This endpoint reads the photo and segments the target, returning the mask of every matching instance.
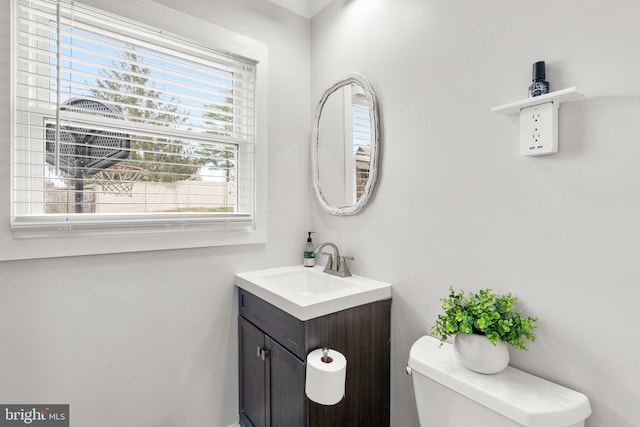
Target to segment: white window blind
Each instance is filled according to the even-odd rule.
[[[355,175],[352,181],[355,185],[354,198],[353,203],[357,202],[364,194],[370,173],[371,163],[371,155],[372,127],[370,113],[369,102],[363,93],[357,93],[352,96],[352,105],[351,109],[352,117],[352,125],[353,155],[355,167],[351,169]]]
[[[225,229],[252,228],[255,218],[255,61],[204,47],[159,30],[76,3],[60,0],[14,0],[14,127],[12,185],[12,228],[17,229],[46,228],[68,230],[96,227],[209,224]]]

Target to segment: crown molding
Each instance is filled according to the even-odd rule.
[[[312,18],[316,14],[333,0],[268,0],[277,5],[302,16],[308,19]]]
[[[310,12],[311,17],[315,16],[318,13],[328,5],[333,0],[308,0],[308,4]]]

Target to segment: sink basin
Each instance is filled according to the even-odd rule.
[[[391,285],[386,283],[354,275],[344,278],[327,274],[323,272],[324,267],[318,266],[312,268],[300,266],[290,266],[236,274],[235,279],[236,285],[250,292],[303,321],[372,302],[391,298]]]

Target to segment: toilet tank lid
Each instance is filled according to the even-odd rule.
[[[415,342],[410,351],[409,366],[414,374],[419,373],[488,408],[527,427],[560,427],[569,426],[586,419],[591,413],[589,399],[583,394],[511,367],[498,374],[492,375],[479,374],[467,369],[457,362],[451,344],[445,342],[440,348],[440,340],[430,336],[423,336]]]

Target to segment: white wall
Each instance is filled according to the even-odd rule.
[[[636,358],[640,348],[635,336],[640,317],[640,275],[638,267],[640,232],[640,138],[637,126],[640,115],[640,57],[638,53],[640,3],[634,0],[542,0],[534,3],[518,0],[336,0],[312,21],[312,101],[314,105],[328,83],[354,70],[367,76],[379,95],[383,125],[383,148],[379,186],[370,206],[354,217],[330,217],[312,200],[312,221],[320,239],[335,241],[346,255],[354,255],[353,272],[394,284],[392,316],[392,427],[418,426],[411,379],[403,373],[411,344],[432,325],[449,284],[468,290],[490,287],[499,292],[513,291],[528,314],[540,317],[538,337],[527,352],[512,352],[512,365],[588,394],[594,409],[588,427],[637,427],[640,417],[640,370]],[[576,86],[587,98],[560,107],[560,154],[538,158],[519,156],[519,117],[491,114],[489,108],[526,98],[533,62],[546,60],[552,90]]]
[[[203,249],[176,250],[22,261],[0,262],[0,403],[71,403],[71,425],[102,426],[161,426],[226,427],[237,422],[237,359],[236,306],[232,274],[242,271],[300,262],[309,216],[308,144],[310,116],[309,21],[262,0],[225,1],[161,0],[165,5],[174,6],[202,20],[200,31],[209,31],[207,21],[268,44],[269,52],[268,138],[269,236],[267,244]],[[5,155],[0,156],[2,179],[9,180],[9,1],[1,1],[0,12],[0,127]],[[122,7],[126,0],[83,0],[89,4],[103,8]],[[0,210],[4,218],[8,206],[6,202]],[[152,4],[148,13],[159,13]],[[174,20],[185,16],[176,11]]]
[[[264,245],[179,250],[24,261],[0,262],[0,403],[71,403],[73,424],[99,426],[228,426],[237,420],[237,355],[233,274],[239,271],[298,262],[308,224],[318,232],[317,241],[334,240],[345,254],[354,255],[353,272],[394,283],[392,350],[392,426],[409,427],[418,425],[412,389],[404,368],[411,344],[430,328],[449,283],[468,290],[489,286],[499,292],[514,291],[528,313],[540,317],[538,339],[528,352],[512,353],[513,365],[586,393],[595,409],[588,427],[632,427],[640,417],[636,342],[629,342],[640,319],[638,257],[640,198],[639,138],[635,126],[640,114],[640,61],[637,54],[637,24],[640,20],[640,5],[633,0],[542,0],[534,5],[521,0],[463,1],[413,0],[337,0],[311,22],[311,59],[309,22],[261,0],[157,0],[189,14],[269,44],[269,241]],[[311,188],[308,154],[311,110],[328,84],[353,70],[365,74],[378,92],[383,122],[382,174],[372,204],[359,215],[345,218],[328,217],[308,194]],[[560,154],[542,158],[521,158],[518,148],[518,118],[489,114],[489,108],[525,97],[533,61],[547,60],[552,90],[576,85],[588,98],[560,107]],[[0,132],[7,144],[9,132],[8,1],[0,5]],[[90,0],[86,3],[108,7],[113,1]],[[10,179],[6,163],[1,164],[3,178]]]

